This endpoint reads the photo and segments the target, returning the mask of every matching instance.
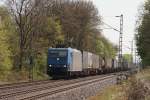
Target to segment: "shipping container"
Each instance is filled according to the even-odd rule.
[[[76,71],[81,72],[82,70],[82,55],[81,51],[74,49],[72,51],[72,62],[69,68],[70,73],[71,72]]]
[[[97,69],[99,69],[99,56],[95,54],[92,54],[92,68]]]
[[[108,58],[106,58],[105,61],[105,68],[108,69],[112,68],[112,59]]]
[[[83,60],[83,69],[87,69],[92,68],[92,53],[84,51],[83,52],[83,56],[82,54]]]

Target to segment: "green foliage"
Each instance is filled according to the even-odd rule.
[[[124,54],[123,57],[126,61],[131,62],[132,62],[133,57],[132,56],[131,54]]]
[[[150,23],[150,1],[148,0],[144,3],[146,4],[142,7],[144,8],[142,14],[141,12],[140,17],[138,21],[139,23],[137,28],[138,34],[136,36],[137,43],[137,47],[138,53],[142,59],[143,64],[147,66],[148,65],[150,65],[150,52],[149,54],[150,48],[150,27],[149,29]]]
[[[5,31],[0,31],[0,37],[1,35],[0,40],[0,67],[1,65],[0,69],[2,70],[6,69],[10,69],[11,68],[10,65],[11,67],[11,63],[10,56],[11,58],[11,53],[9,49],[9,44],[5,41],[7,41],[7,37]]]
[[[33,39],[31,48],[25,50],[27,50],[27,51],[24,56],[23,63],[23,67],[27,68],[30,73],[31,75],[32,73],[33,72],[33,79],[35,80],[39,80],[47,78],[46,74],[47,60],[47,52],[49,47],[55,47],[56,45],[57,44],[64,41],[64,35],[62,33],[60,22],[60,21],[53,17],[53,18],[49,16],[42,16],[42,19],[40,19],[41,22],[37,27],[35,32],[39,34],[36,34],[36,37],[33,37]],[[29,63],[32,62],[32,64]],[[33,67],[33,71],[32,70]]]
[[[102,56],[107,57],[115,58],[116,57],[117,49],[116,50],[115,46],[112,46],[114,45],[110,43],[105,37],[102,36],[95,41],[97,41],[96,44],[96,53]]]
[[[48,43],[50,47],[51,46],[56,47],[54,46],[60,42],[64,42],[64,35],[62,33],[62,29],[60,23],[60,21],[58,20],[55,19],[57,18],[53,18],[48,16],[49,17],[46,17],[44,28],[42,25],[43,31],[43,33],[46,33],[42,36],[50,42]]]
[[[46,71],[47,67],[46,69],[47,63],[47,53],[41,53],[43,54],[39,54],[36,56],[35,65],[33,67],[33,79],[35,80],[39,80],[46,79],[47,78],[46,73]]]
[[[104,50],[105,46],[103,42],[99,39],[97,39],[96,44],[96,50],[97,54],[102,55],[104,55]]]
[[[11,46],[9,41],[10,39],[10,35],[11,33],[9,25],[10,23],[10,16],[8,14],[7,10],[4,8],[0,8],[0,13],[4,13],[2,14],[4,15],[0,16],[1,17],[0,30],[0,69],[1,73],[0,75],[0,79],[3,79],[4,77],[4,80],[9,73],[9,69],[10,71],[12,67],[12,63],[13,63],[11,58],[12,54],[10,47]]]

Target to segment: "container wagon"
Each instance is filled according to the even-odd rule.
[[[89,76],[92,70],[92,53],[84,51],[82,53],[82,59],[83,67],[82,65],[83,71],[83,75],[86,75],[87,76],[88,74]]]

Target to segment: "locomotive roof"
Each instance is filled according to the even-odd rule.
[[[66,50],[71,49],[73,48],[50,48],[47,50]]]
[[[79,50],[75,49],[68,47],[70,48],[50,48],[47,50],[67,50],[77,52],[82,52]]]

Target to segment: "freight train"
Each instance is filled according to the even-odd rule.
[[[49,48],[48,50],[47,73],[50,76],[54,78],[59,77],[76,77],[85,76],[101,74],[107,73],[120,71],[125,70],[127,70],[129,66],[127,62],[124,62],[122,65],[124,66],[120,67],[118,65],[118,61],[115,59],[108,58],[104,57],[102,57],[93,53],[85,51],[81,51],[76,49],[70,48]]]

